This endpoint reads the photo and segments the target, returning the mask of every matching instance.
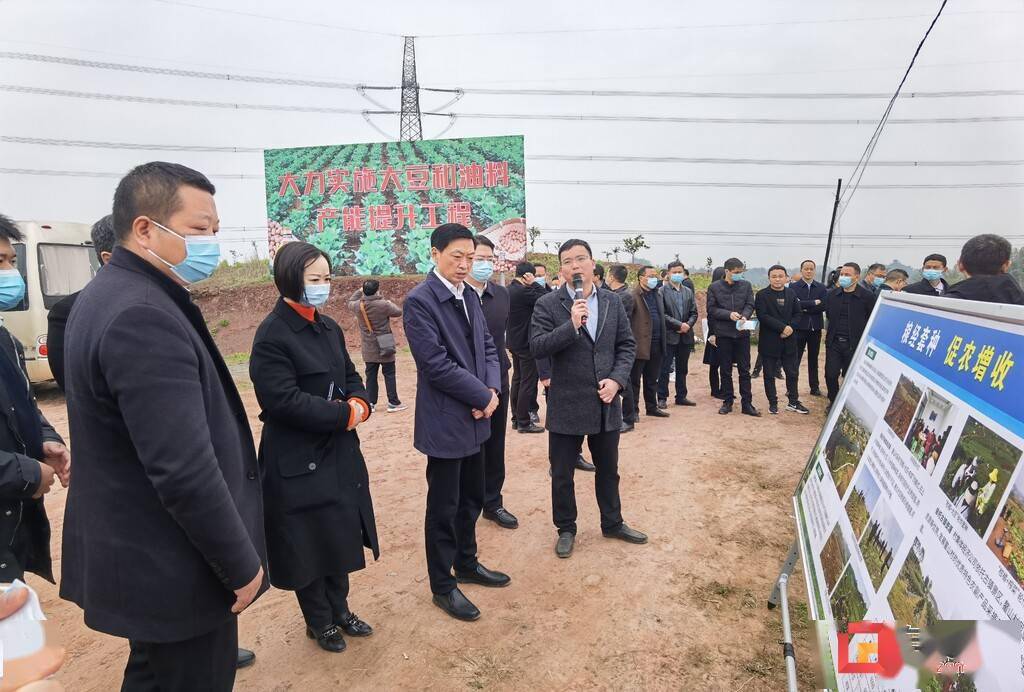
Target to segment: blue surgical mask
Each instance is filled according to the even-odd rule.
[[[546,277],[535,277],[533,282],[543,287],[546,285]]]
[[[322,284],[305,284],[304,289],[304,298],[301,302],[305,305],[313,307],[319,307],[326,303],[330,294],[330,283],[324,283]]]
[[[647,287],[650,289],[653,289],[657,288],[659,280],[657,277],[648,277],[646,280]]]
[[[942,274],[942,270],[934,269],[923,269],[922,274],[924,279],[931,282],[937,281],[941,278]]]
[[[470,274],[476,280],[482,282],[488,281],[494,273],[493,263],[489,261],[477,261],[473,263]]]
[[[191,284],[208,278],[216,268],[220,260],[220,247],[216,236],[183,236],[153,220],[154,224],[163,230],[183,240],[186,247],[186,258],[176,265],[172,265],[151,250],[147,251],[170,268],[179,278],[187,284]]]
[[[735,281],[739,281],[744,280],[745,276],[743,272],[739,272],[737,273],[733,273],[732,276],[732,280]]]
[[[875,287],[877,287],[881,286],[884,282],[885,281],[884,277],[876,277],[878,276],[874,277],[872,282]]]
[[[673,273],[675,274],[670,274],[670,281],[677,284],[681,284],[684,278],[683,274],[679,273]]]
[[[840,276],[838,280],[839,286],[842,288],[847,288],[852,285],[853,281],[852,277],[848,276]]]
[[[17,269],[10,269],[6,270],[0,270],[0,311],[7,311],[12,309],[21,303],[24,297],[26,287],[24,279]]]

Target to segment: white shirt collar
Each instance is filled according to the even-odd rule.
[[[474,290],[482,300],[482,299],[487,287],[487,283],[485,281],[480,288],[478,288],[472,284],[467,281],[463,284],[468,286]]]
[[[435,268],[433,273],[453,294],[457,298],[461,300],[463,297],[463,293],[465,286],[465,282],[461,282],[456,286],[449,281]]]

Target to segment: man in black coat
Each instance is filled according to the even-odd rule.
[[[738,328],[746,324],[754,310],[754,296],[751,284],[744,279],[744,263],[737,258],[729,258],[724,264],[725,273],[723,279],[712,283],[707,291],[707,312],[709,324],[713,321],[713,326],[719,363],[723,401],[718,413],[725,415],[732,411],[735,396],[733,385],[732,371],[734,363],[737,370],[741,400],[741,410],[743,414],[757,417],[761,415],[752,403],[750,364],[750,330]]]
[[[992,234],[984,234],[972,238],[963,246],[958,264],[959,271],[969,277],[949,288],[945,295],[954,298],[987,302],[1024,305],[1024,293],[1014,278],[1007,273],[1011,258],[1011,245],[1005,238]]]
[[[572,553],[577,527],[577,513],[573,478],[580,447],[585,435],[596,468],[595,485],[603,535],[633,543],[645,543],[648,536],[627,526],[622,519],[619,493],[618,450],[622,417],[620,391],[629,386],[630,363],[634,360],[635,344],[624,308],[611,292],[597,289],[592,282],[593,259],[590,247],[585,241],[573,239],[561,244],[559,256],[564,287],[537,301],[531,332],[531,348],[535,357],[550,357],[552,369],[552,384],[545,423],[549,433],[549,456],[552,472],[552,497],[553,519],[559,534],[555,553],[564,559]],[[578,275],[583,281],[583,299],[574,300],[573,278]]]
[[[474,237],[475,254],[472,268],[465,281],[479,297],[486,321],[498,355],[501,378],[501,390],[499,396],[499,406],[490,419],[491,433],[483,448],[485,467],[485,490],[482,516],[504,528],[513,529],[518,527],[518,519],[503,506],[502,490],[505,478],[505,448],[509,399],[509,360],[506,348],[506,327],[510,310],[509,290],[490,281],[495,258],[493,241],[478,234]]]
[[[531,406],[536,404],[540,376],[537,361],[529,351],[529,333],[534,307],[538,299],[548,293],[548,289],[535,278],[536,264],[523,262],[516,266],[516,275],[508,287],[509,301],[509,311],[507,325],[507,346],[512,355],[513,374],[511,383],[509,404],[512,415],[513,428],[522,433],[541,433],[544,429],[534,423],[531,414]]]
[[[65,296],[50,308],[48,315],[47,343],[49,364],[55,381],[63,392],[65,388],[64,371],[64,339],[67,322],[74,304],[81,291]],[[90,231],[93,249],[101,266],[106,264],[109,260],[115,244],[115,237],[112,215],[107,215],[95,223]]]
[[[662,294],[665,308],[666,340],[668,353],[663,362],[658,383],[658,407],[666,407],[669,390],[669,379],[674,364],[675,370],[675,404],[681,406],[696,406],[688,397],[687,379],[689,358],[694,346],[694,329],[698,316],[694,293],[685,285],[682,262],[674,261],[667,264],[667,280],[658,291]]]
[[[806,259],[801,263],[800,272],[802,280],[789,284],[797,297],[800,310],[800,314],[796,328],[797,362],[798,368],[806,349],[807,359],[808,382],[811,396],[821,396],[819,377],[819,355],[824,322],[823,313],[825,312],[828,290],[825,285],[815,280],[816,263],[812,260]]]
[[[875,295],[864,286],[860,279],[860,266],[854,262],[848,262],[840,268],[839,287],[830,292],[827,299],[826,315],[828,319],[828,328],[826,342],[825,376],[829,406],[834,402],[839,390],[839,378],[846,373],[876,301]]]
[[[778,401],[776,389],[776,375],[782,370],[785,374],[788,404],[787,411],[805,414],[810,413],[799,400],[797,388],[798,376],[797,346],[795,335],[800,316],[800,307],[795,294],[787,285],[787,273],[785,267],[774,264],[768,271],[770,285],[756,294],[755,308],[760,327],[758,350],[764,369],[764,390],[769,403],[769,413],[778,414]]]
[[[237,616],[266,588],[262,499],[258,464],[246,412],[231,376],[186,286],[211,274],[220,258],[215,236],[219,224],[212,185],[203,174],[176,164],[153,162],[136,167],[117,185],[113,214],[118,243],[107,266],[82,290],[67,325],[65,366],[70,431],[75,441],[75,483],[70,487],[65,511],[61,596],[82,606],[89,628],[128,639],[131,649],[122,690],[231,690],[237,659]]]
[[[912,294],[942,296],[948,291],[949,285],[943,277],[947,270],[947,260],[945,255],[934,253],[929,255],[924,259],[922,269],[922,279],[905,287],[904,292]]]
[[[0,582],[9,583],[23,578],[27,570],[53,583],[50,544],[50,526],[42,498],[51,488],[56,474],[66,487],[70,479],[70,455],[61,438],[39,411],[29,383],[22,346],[0,322],[0,416],[5,421],[0,426]],[[9,272],[0,286],[0,312],[18,307],[24,297],[25,283],[16,267],[17,259],[12,243],[23,242],[22,234],[13,221],[0,214],[0,270]]]
[[[616,264],[611,267],[608,276],[608,288],[620,298],[627,316],[631,315],[634,309],[632,292],[626,282],[628,277],[628,270],[624,265]],[[637,422],[635,416],[636,402],[634,397],[632,383],[621,392],[622,398],[622,410],[623,424],[620,431],[624,433],[633,431]],[[633,363],[630,363],[630,370],[632,373]]]
[[[631,383],[635,409],[630,420],[635,423],[638,417],[641,394],[644,400],[646,417],[670,417],[668,413],[658,407],[657,392],[662,363],[668,352],[667,339],[668,324],[664,298],[658,289],[659,283],[658,272],[654,267],[646,266],[637,270],[638,285],[632,291],[633,309],[629,316],[632,333],[636,344],[635,359],[631,375]]]

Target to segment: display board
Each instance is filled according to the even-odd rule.
[[[863,621],[890,622],[925,632],[941,621],[1005,621],[1000,624],[979,622],[962,636],[974,638],[983,663],[957,690],[1024,690],[1020,627],[1024,615],[1024,364],[1024,308],[922,296],[900,296],[887,292],[881,296],[793,499],[812,616],[830,623],[825,667],[841,690],[942,689],[932,671],[906,664],[895,680],[873,675],[842,673],[840,663],[858,660],[856,651],[838,651],[847,624]]]
[[[328,253],[336,274],[378,275],[421,274],[431,269],[429,234],[439,225],[455,221],[493,240],[496,246],[496,270],[504,272],[526,257],[527,239],[524,176],[524,141],[522,136],[495,137],[319,146],[264,151],[269,248],[271,259],[282,244],[295,239],[312,243]]]

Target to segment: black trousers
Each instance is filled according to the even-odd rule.
[[[527,352],[512,352],[513,372],[510,391],[510,406],[513,421],[519,426],[526,427],[530,425],[531,421],[530,412],[538,409],[537,401],[538,381],[539,376],[535,359]]]
[[[549,456],[552,472],[552,501],[553,521],[559,532],[568,531],[575,534],[577,530],[577,509],[574,484],[575,463],[583,441],[584,435],[571,435],[549,432]],[[596,467],[595,480],[595,491],[601,518],[602,531],[613,531],[623,523],[619,493],[618,452],[620,432],[616,429],[586,436],[593,463]]]
[[[840,337],[836,337],[826,346],[825,373],[825,378],[829,403],[834,402],[840,387],[839,379],[841,374],[845,376],[853,356],[855,348],[853,343],[847,340],[840,340]]]
[[[397,391],[396,370],[396,362],[384,363],[372,363],[368,362],[366,365],[366,383],[367,391],[371,404],[376,405],[378,401],[379,390],[378,389],[378,369],[382,370],[389,404],[396,405],[401,404]]]
[[[750,367],[750,343],[749,332],[745,332],[737,337],[730,337],[716,336],[720,368],[721,390],[724,398],[724,402],[731,405],[735,399],[735,394],[732,375],[732,370],[734,363],[738,373],[739,388],[742,405],[747,406],[752,405],[752,397]]]
[[[798,356],[798,366],[804,355],[805,349],[807,353],[808,383],[812,392],[820,389],[818,369],[819,354],[822,334],[821,330],[797,330],[795,335],[797,340]]]
[[[657,410],[657,395],[658,379],[661,373],[661,366],[663,358],[661,341],[652,341],[649,360],[636,360],[632,369],[631,378],[634,400],[634,410],[638,413],[641,394],[641,384],[646,411]]]
[[[637,407],[636,396],[632,384],[632,375],[630,384],[621,390],[622,402],[622,415],[624,423],[636,423],[636,417]]]
[[[667,400],[669,389],[669,378],[674,363],[676,376],[675,385],[675,402],[679,403],[686,398],[688,393],[686,379],[688,372],[688,364],[692,348],[692,344],[680,342],[674,345],[669,345],[667,355],[663,360],[658,382],[658,398]]]
[[[778,401],[776,387],[776,375],[781,372],[785,373],[786,392],[788,403],[793,404],[799,402],[798,387],[798,379],[799,361],[796,353],[779,356],[762,356],[763,362],[763,377],[765,394],[770,405],[777,405]]]
[[[334,576],[330,575],[319,578],[295,592],[302,613],[307,626],[317,633],[322,632],[333,624],[340,624],[343,616],[349,612],[347,600],[350,586],[348,574]]]
[[[709,386],[712,397],[721,395],[721,388],[720,369],[718,364],[717,347],[706,343],[705,349],[711,348],[716,350],[712,363],[709,364],[708,371]]]
[[[208,633],[184,641],[168,643],[151,643],[129,640],[130,652],[124,674],[122,692],[230,692],[234,684],[237,660],[237,617],[232,616],[224,624]]]
[[[426,474],[428,486],[425,520],[425,542],[428,574],[432,593],[442,595],[451,592],[457,584],[452,572],[453,567],[460,571],[473,571],[477,565],[476,524],[481,512],[484,494],[484,460],[482,451],[473,455],[455,459],[428,457]]]
[[[483,448],[485,475],[485,488],[483,508],[489,511],[493,511],[503,507],[502,489],[505,477],[505,452],[506,434],[508,423],[507,419],[509,407],[509,388],[505,385],[499,397],[499,406],[490,418],[491,430],[490,438],[485,442]]]

